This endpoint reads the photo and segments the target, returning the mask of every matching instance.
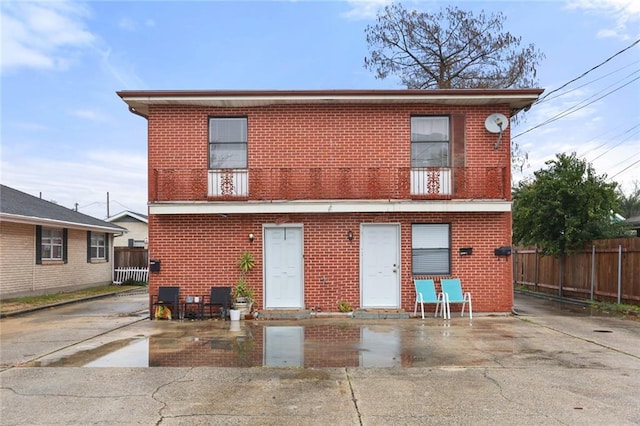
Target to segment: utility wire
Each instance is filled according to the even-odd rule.
[[[611,142],[611,140],[603,143],[593,148],[586,151],[578,156],[578,158],[584,158],[590,153],[597,150]],[[640,124],[636,124],[636,125],[628,129],[621,133],[615,135],[610,138],[615,139],[624,135],[630,132],[636,128],[640,126]],[[608,130],[584,142],[584,146],[585,145],[591,142],[600,138],[611,131]]]
[[[640,160],[638,160],[636,161],[625,168],[617,173],[609,177],[609,179],[611,179],[619,175],[627,170],[633,166],[639,163],[640,163]]]
[[[583,84],[565,92],[557,94],[557,95],[550,98],[548,97],[550,94],[546,95],[543,100],[539,100],[534,103],[537,105],[564,96],[584,87],[603,79],[623,70],[638,63],[639,61],[635,61],[600,77]],[[640,72],[640,70],[635,70],[632,74]]]
[[[611,56],[599,64],[586,71],[579,76],[575,78],[564,84],[558,88],[553,90],[537,100],[534,105],[543,101],[552,94],[560,90],[574,82],[582,78],[591,72],[595,70],[619,55],[630,49],[636,45],[640,43],[640,38],[630,45]]]
[[[629,136],[623,139],[618,143],[599,155],[592,159],[590,162],[592,162],[601,157],[609,152],[614,148],[620,145],[633,136],[634,136],[639,132],[636,132],[629,135]]]
[[[543,126],[551,123],[565,117],[582,109],[614,93],[639,79],[640,77],[637,77],[632,80],[614,89],[600,97],[599,97],[588,103],[583,105],[578,108],[577,105],[580,105],[580,103],[562,112],[557,114],[553,117],[531,128],[516,135],[511,138],[512,140],[523,135]]]

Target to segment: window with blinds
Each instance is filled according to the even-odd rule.
[[[412,273],[415,275],[445,275],[450,274],[451,269],[450,258],[450,224],[412,224]]]

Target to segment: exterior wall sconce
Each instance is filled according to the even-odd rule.
[[[253,243],[254,239],[255,238],[253,233],[249,233],[248,238],[250,243]]]
[[[347,236],[348,241],[352,241],[353,239],[353,233],[350,229],[349,231],[348,229]]]

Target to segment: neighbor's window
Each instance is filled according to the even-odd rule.
[[[451,269],[450,264],[450,224],[412,224],[412,273],[415,275],[435,275],[450,274]]]
[[[106,233],[99,233],[91,232],[91,259],[106,259]]]
[[[47,228],[43,227],[41,237],[41,260],[63,260],[63,229]]]
[[[424,116],[413,116],[411,119],[411,168],[438,167],[449,167],[449,118],[440,116],[436,117],[432,116],[428,117]]]
[[[247,169],[247,118],[219,118],[211,117],[209,120],[209,169]]]

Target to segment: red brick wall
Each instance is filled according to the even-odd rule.
[[[149,220],[149,235],[150,257],[161,261],[161,271],[150,275],[150,289],[153,294],[160,285],[179,285],[183,295],[208,294],[211,286],[233,286],[239,275],[236,263],[242,251],[249,250],[254,256],[257,264],[249,276],[250,286],[256,290],[256,306],[261,309],[263,297],[262,224],[289,223],[303,224],[305,302],[306,308],[318,307],[324,311],[336,311],[339,300],[346,300],[354,307],[360,307],[359,236],[361,223],[399,223],[401,227],[401,294],[402,308],[412,311],[415,297],[411,271],[411,223],[450,223],[452,235],[452,276],[461,278],[464,290],[472,293],[474,310],[488,312],[509,312],[512,306],[512,274],[510,258],[496,257],[493,252],[496,247],[510,244],[510,214],[498,213],[479,213],[359,214],[296,215],[229,215],[225,217],[217,215],[150,215]],[[473,255],[463,257],[459,255],[459,247],[473,247]],[[355,235],[350,243],[345,236],[350,228]],[[256,235],[253,244],[248,241],[248,233]],[[323,276],[327,279],[326,284],[319,281]]]
[[[512,306],[512,275],[510,259],[494,257],[493,248],[511,244],[511,213],[416,214],[230,215],[166,215],[149,217],[149,237],[150,257],[161,261],[161,273],[151,273],[150,288],[152,293],[161,285],[181,285],[184,294],[208,294],[211,286],[233,285],[238,277],[236,262],[243,250],[250,250],[256,258],[256,266],[249,276],[251,286],[255,289],[258,308],[262,307],[262,224],[302,223],[304,227],[304,259],[305,303],[307,307],[318,307],[325,311],[336,311],[339,300],[346,300],[354,307],[359,307],[359,228],[361,223],[384,222],[401,224],[402,283],[401,288],[402,308],[413,309],[414,297],[411,270],[411,223],[452,223],[452,276],[461,278],[464,289],[472,292],[475,311],[508,312]],[[493,149],[498,135],[488,133],[483,126],[488,114],[499,112],[508,115],[508,106],[451,107],[428,105],[280,105],[276,106],[231,109],[195,107],[151,106],[149,121],[149,199],[153,201],[156,193],[155,169],[169,170],[174,176],[172,200],[201,199],[205,193],[208,162],[208,116],[248,116],[248,168],[351,167],[410,167],[410,115],[465,113],[465,167],[504,167],[509,175],[509,131],[505,132],[498,150]],[[490,187],[496,183],[492,176],[482,181],[474,178],[474,184]],[[473,256],[459,257],[459,247],[473,247]],[[356,237],[351,243],[345,238],[350,228]],[[257,236],[252,245],[247,239],[249,232]],[[320,282],[321,277],[328,279],[326,285]]]
[[[156,200],[156,169],[173,175],[171,186],[173,199],[189,200],[206,198],[208,158],[208,116],[248,116],[248,168],[271,168],[356,167],[360,168],[375,167],[385,168],[410,167],[410,116],[418,114],[433,115],[448,115],[462,112],[466,117],[466,167],[505,167],[509,171],[509,129],[504,133],[499,150],[493,150],[498,136],[485,131],[484,120],[492,113],[499,112],[509,115],[508,106],[453,107],[426,105],[281,105],[275,106],[248,108],[219,108],[156,106],[151,107],[149,118],[149,200]],[[495,179],[489,178],[483,183],[490,186],[495,185]]]

